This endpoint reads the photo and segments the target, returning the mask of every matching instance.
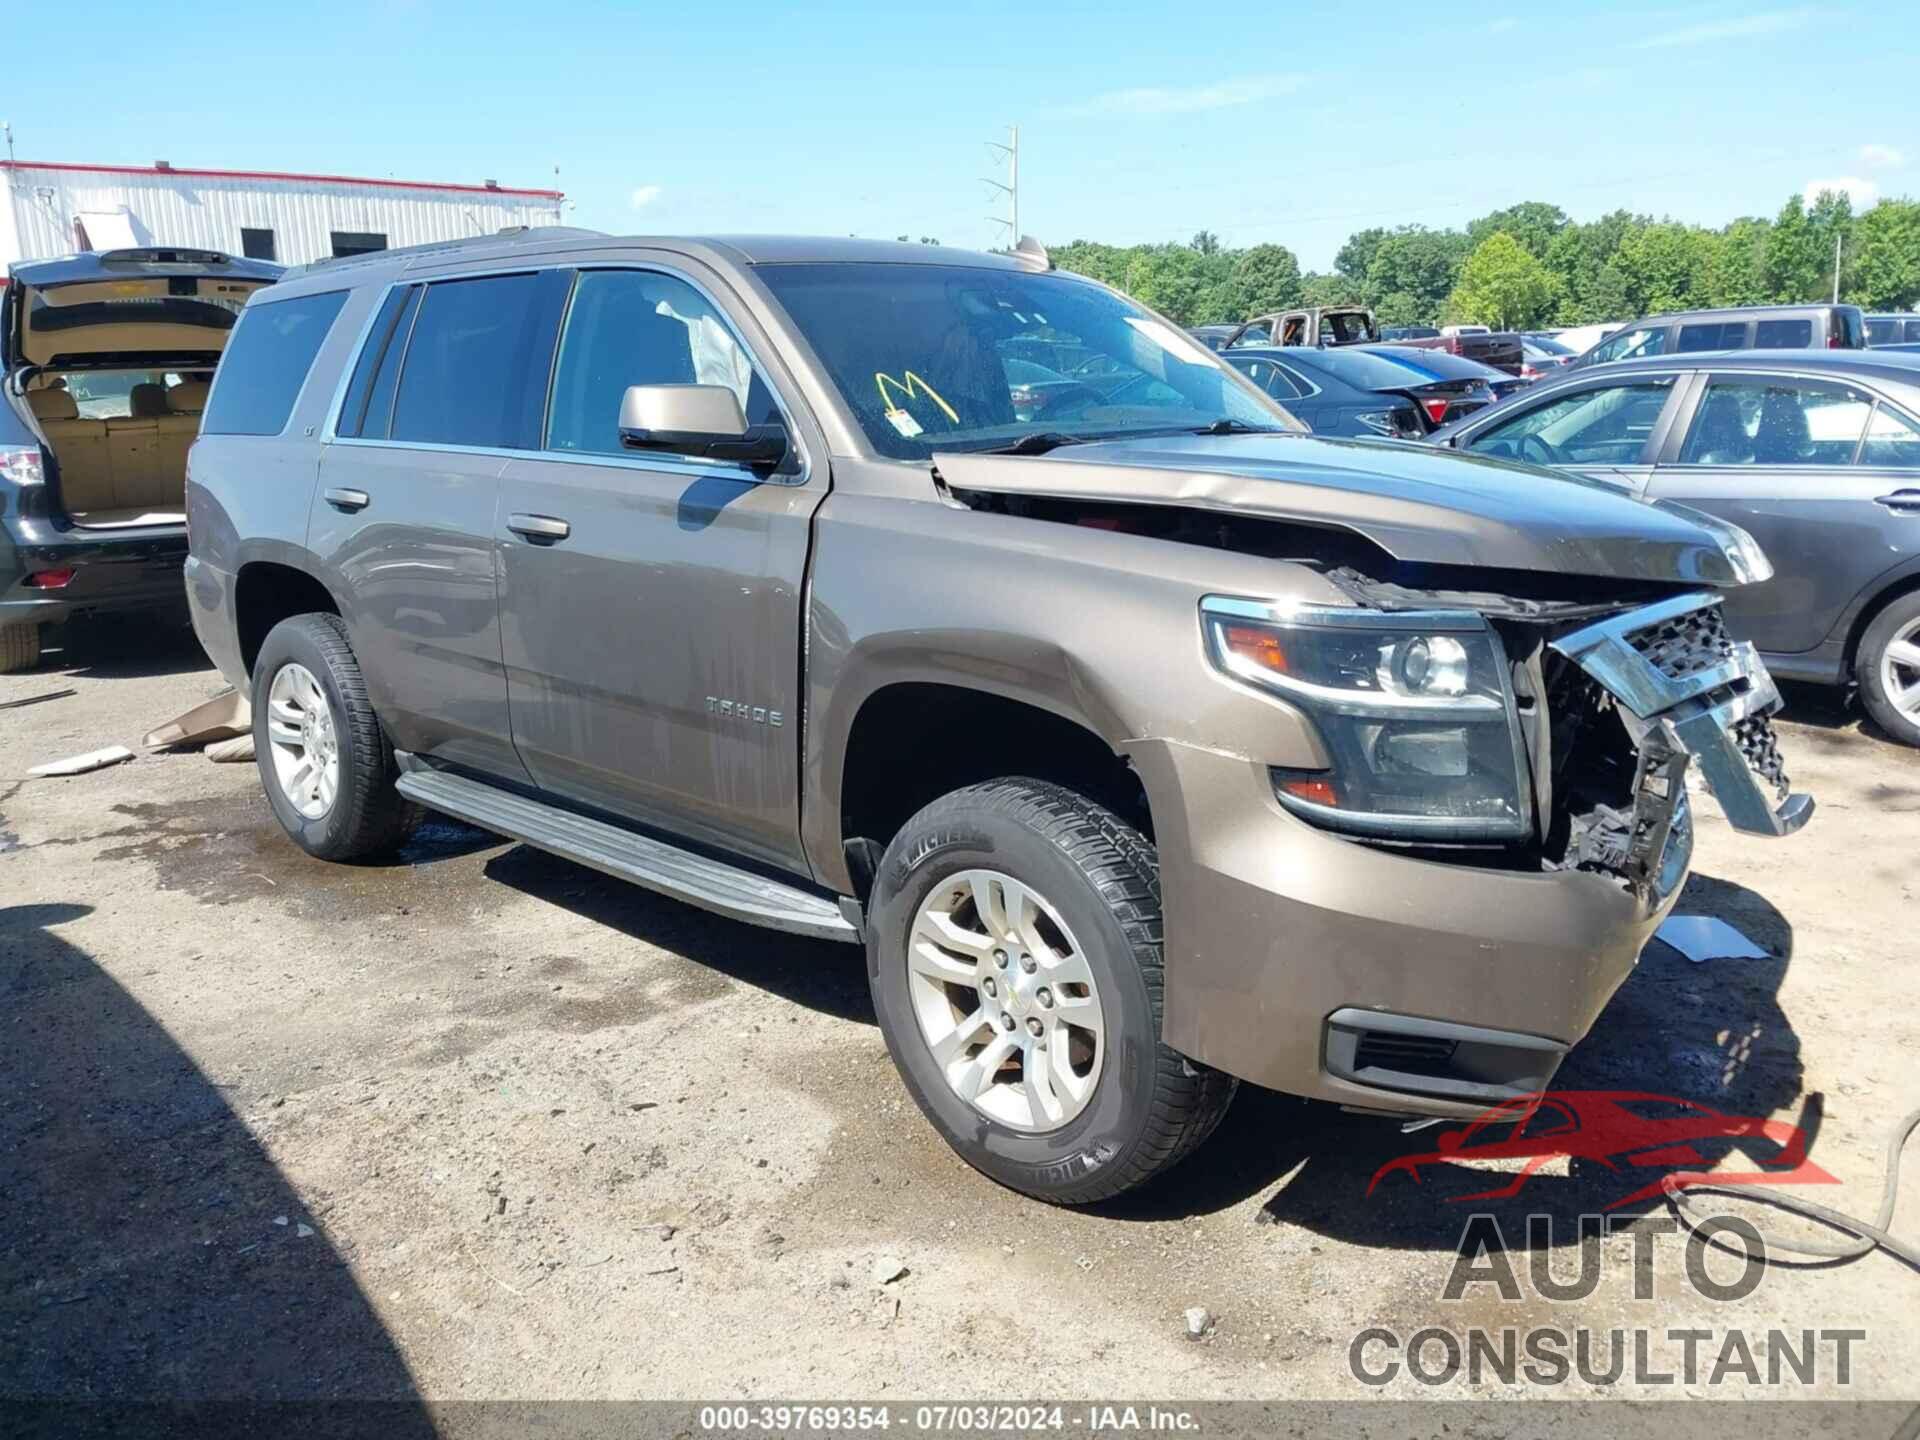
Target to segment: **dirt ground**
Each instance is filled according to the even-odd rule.
[[[1599,1210],[1648,1177],[1558,1161],[1511,1201],[1448,1203],[1499,1178],[1448,1164],[1366,1190],[1378,1165],[1434,1142],[1379,1121],[1244,1088],[1223,1131],[1149,1194],[1090,1212],[1055,1211],[993,1186],[953,1157],[905,1097],[875,1027],[859,951],[740,927],[450,822],[426,826],[398,864],[338,868],[307,859],[280,835],[251,767],[171,754],[68,779],[25,779],[29,765],[138,736],[222,688],[186,631],[105,623],[74,627],[37,672],[0,678],[0,705],[69,687],[75,694],[0,712],[0,1353],[13,1395],[266,1398],[1205,1397],[1514,1397],[1526,1383],[1359,1386],[1349,1373],[1349,1342],[1364,1327],[1619,1326],[1862,1330],[1844,1387],[1826,1363],[1816,1383],[1767,1394],[1920,1399],[1911,1359],[1920,1277],[1881,1254],[1839,1267],[1770,1267],[1745,1299],[1713,1303],[1687,1286],[1679,1241],[1655,1247],[1656,1299],[1634,1298],[1629,1234],[1602,1241],[1600,1286],[1584,1301],[1548,1300],[1527,1276],[1526,1214],[1552,1214],[1555,1274],[1579,1269],[1574,1216]],[[1876,1207],[1884,1132],[1920,1099],[1920,757],[1867,732],[1831,693],[1794,691],[1782,748],[1821,812],[1795,840],[1758,842],[1704,813],[1686,912],[1727,917],[1772,954],[1696,965],[1655,943],[1556,1084],[1651,1091],[1806,1127],[1813,1160],[1839,1180],[1813,1197],[1863,1216]],[[1522,1298],[1441,1299],[1468,1211],[1491,1210],[1516,1248]],[[1760,1392],[1738,1379],[1611,1389],[1661,1397]],[[1920,1234],[1920,1201],[1908,1200],[1893,1228]],[[1188,1307],[1210,1311],[1211,1329],[1189,1340]],[[1551,1393],[1585,1399],[1608,1391],[1574,1380]]]

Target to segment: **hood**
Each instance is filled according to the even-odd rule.
[[[1526,465],[1403,443],[1276,434],[1248,436],[1155,436],[1072,445],[1038,457],[945,452],[932,457],[939,477],[953,490],[1126,504],[1189,507],[1347,530],[1363,536],[1399,561],[1725,586],[1766,578],[1766,562],[1742,532],[1685,507],[1641,501],[1612,486]]]

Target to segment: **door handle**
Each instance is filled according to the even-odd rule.
[[[366,492],[357,489],[337,487],[330,487],[323,492],[323,497],[327,503],[342,511],[355,512],[368,507],[371,498]]]
[[[511,514],[507,520],[507,529],[535,543],[553,543],[567,538],[570,534],[570,526],[567,521],[553,517],[528,514]]]
[[[1897,513],[1910,514],[1920,514],[1920,489],[1904,488],[1875,498],[1875,503]]]

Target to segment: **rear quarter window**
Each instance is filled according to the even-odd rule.
[[[219,364],[218,377],[201,426],[203,434],[275,435],[284,430],[317,354],[347,298],[344,290],[249,306],[243,313]]]

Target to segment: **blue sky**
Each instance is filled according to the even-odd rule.
[[[1022,228],[1047,242],[1183,240],[1205,227],[1235,246],[1276,240],[1323,269],[1351,230],[1373,224],[1452,224],[1520,199],[1550,200],[1581,219],[1621,206],[1706,223],[1773,210],[1812,181],[1848,181],[1883,195],[1920,195],[1920,5],[1908,0],[1829,6],[1773,3],[1369,5],[1099,3],[805,4],[726,0],[704,6],[343,0],[296,23],[274,6],[209,0],[183,12],[98,0],[79,11],[28,5],[7,26],[12,66],[0,102],[21,159],[301,170],[551,187],[574,198],[569,221],[619,232],[748,231],[933,235],[950,244],[993,245],[1002,233],[985,217],[1004,203],[977,177],[1003,173],[985,143],[1021,126]]]

